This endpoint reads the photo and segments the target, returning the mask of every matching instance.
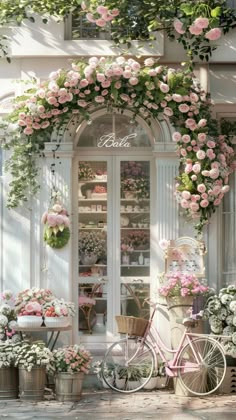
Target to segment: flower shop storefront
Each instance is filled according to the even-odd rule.
[[[159,248],[158,243],[159,228],[157,215],[163,214],[163,188],[161,184],[167,176],[170,182],[168,168],[172,165],[172,174],[177,169],[176,158],[172,152],[166,153],[164,158],[156,151],[163,146],[163,130],[156,121],[150,128],[142,118],[132,121],[132,114],[129,110],[122,114],[117,111],[109,114],[101,110],[92,115],[92,124],[82,122],[75,137],[76,148],[73,165],[74,214],[78,214],[77,227],[74,232],[77,249],[73,245],[74,275],[77,279],[74,295],[78,295],[78,325],[76,329],[82,342],[90,343],[111,341],[117,333],[116,314],[135,316],[148,316],[149,308],[144,300],[157,292],[157,277]],[[163,123],[162,126],[170,135],[168,125]],[[176,210],[173,202],[172,214]],[[166,164],[166,170],[162,167]]]

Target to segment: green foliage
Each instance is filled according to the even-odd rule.
[[[61,232],[62,231],[58,231],[56,235],[55,235],[48,233],[48,229],[46,228],[45,227],[44,234],[44,240],[50,247],[60,249],[64,247],[68,242],[70,237],[70,232],[69,228],[63,228],[65,229]]]

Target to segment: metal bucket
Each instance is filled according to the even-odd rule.
[[[84,373],[80,372],[71,374],[66,372],[60,372],[55,375],[55,386],[56,398],[57,400],[62,402],[67,401],[78,401],[80,398],[82,390],[82,386],[84,375]]]
[[[13,367],[3,367],[1,368],[0,369],[0,400],[18,399],[18,384],[19,383],[18,378],[18,369]]]
[[[24,367],[19,367],[19,396],[21,400],[31,400],[38,401],[43,400],[46,380],[46,369],[43,365],[42,367],[33,367],[29,373]]]

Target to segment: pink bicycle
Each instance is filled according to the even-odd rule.
[[[187,319],[182,322],[186,327],[177,349],[173,350],[166,347],[156,329],[152,324],[153,320],[158,304],[148,301],[153,310],[149,320],[145,320],[140,318],[121,316],[116,317],[118,322],[118,328],[120,333],[126,333],[125,337],[114,343],[108,349],[102,363],[102,374],[103,378],[109,387],[116,391],[124,393],[130,393],[135,392],[143,388],[148,382],[157,368],[157,360],[163,362],[165,367],[166,375],[173,378],[178,377],[183,387],[189,392],[194,395],[203,396],[213,393],[219,388],[225,376],[226,370],[226,361],[223,348],[219,342],[211,336],[204,334],[195,334],[190,332],[190,328],[196,325],[197,320]],[[144,379],[142,374],[144,370],[148,373]],[[171,360],[167,358],[167,354],[173,354]]]

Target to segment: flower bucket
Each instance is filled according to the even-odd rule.
[[[82,385],[84,377],[84,373],[83,372],[73,373],[71,374],[67,372],[60,372],[55,374],[55,386],[56,398],[57,400],[62,402],[67,401],[79,401],[82,391]]]
[[[17,321],[18,326],[24,328],[29,328],[27,327],[34,328],[41,327],[43,321],[41,316],[30,316],[24,315],[26,316],[18,316]]]
[[[39,401],[43,400],[46,380],[46,369],[44,365],[39,367],[33,367],[29,373],[24,367],[19,367],[19,396],[21,400],[28,400]]]
[[[19,383],[18,376],[18,369],[14,367],[3,367],[1,368],[0,369],[0,400],[4,400],[17,399],[18,397],[18,381]]]

